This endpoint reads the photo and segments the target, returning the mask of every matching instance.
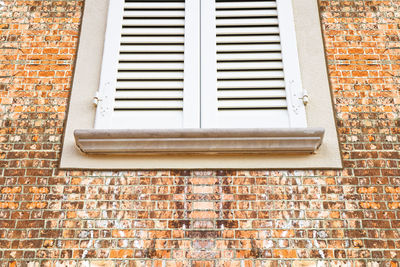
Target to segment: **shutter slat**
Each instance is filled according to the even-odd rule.
[[[242,100],[238,101],[234,100],[220,100],[219,103],[219,109],[270,109],[283,108],[287,108],[287,104],[286,100],[278,99],[268,99],[262,100],[258,99],[256,100]]]
[[[272,43],[280,42],[280,37],[277,35],[267,35],[261,36],[263,35],[259,36],[217,36],[216,40],[218,44],[227,43],[269,43],[274,42]]]
[[[148,36],[144,37],[134,36],[123,36],[121,39],[121,43],[124,44],[175,44],[182,44],[183,46],[184,41],[184,37],[182,36]]]
[[[254,118],[274,117],[272,114],[282,114],[283,118],[274,118],[272,124],[281,125],[287,122],[287,106],[282,56],[282,47],[280,43],[278,14],[276,1],[237,1],[221,0],[216,3],[217,61],[217,91],[219,124],[224,125],[251,125],[251,127],[262,127],[272,122],[265,122],[259,120]],[[238,120],[232,120],[235,116]],[[284,112],[275,113],[279,110]]]
[[[122,30],[122,34],[125,35],[184,35],[184,28],[182,27],[176,28],[172,28],[162,27],[158,28],[154,27],[150,28],[142,28],[138,27],[136,28],[123,28]]]
[[[248,80],[261,79],[283,79],[284,75],[283,71],[223,71],[225,72],[219,71],[217,75],[218,80],[219,79],[239,79],[237,80],[244,79]]]
[[[117,99],[183,99],[183,91],[181,90],[149,90],[137,90],[133,91],[117,91],[115,97]]]
[[[230,18],[233,17],[246,17],[244,18],[251,17],[277,17],[278,15],[277,10],[228,10],[230,11],[222,10],[217,10],[217,19],[220,19],[226,17]]]
[[[148,54],[142,53],[144,54],[137,53],[139,54],[120,54],[119,59],[119,60],[124,61],[175,61],[182,61],[182,63],[184,59],[184,55],[183,53],[179,54],[158,54],[154,53]]]
[[[143,1],[139,2],[126,2],[124,6],[125,9],[184,9],[185,7],[185,3],[183,2],[165,2],[161,1],[157,2],[150,2]]]
[[[262,34],[266,35],[267,34],[279,34],[279,28],[277,27],[229,27],[226,27],[222,28],[217,28],[217,36],[220,35],[245,35]]]
[[[265,18],[261,19],[257,18],[252,18],[248,19],[239,19],[241,20],[235,19],[222,19],[217,21],[217,27],[226,26],[250,26],[269,25],[278,25],[278,19],[274,18]]]
[[[149,52],[179,52],[183,53],[185,48],[181,45],[159,45],[155,46],[147,45],[122,45],[120,51],[121,52],[135,52],[133,53],[142,52],[144,53]]]
[[[272,8],[276,9],[277,6],[275,1],[264,1],[258,2],[254,1],[244,1],[242,2],[216,2],[216,6],[217,10],[220,9],[251,9],[258,8],[256,9],[263,8]]]
[[[124,17],[125,19],[130,18],[168,18],[168,17],[175,18],[184,18],[185,14],[185,11],[167,10],[163,11],[155,10],[138,10],[136,11],[125,11],[124,13]]]
[[[235,89],[258,88],[263,89],[274,88],[285,88],[285,84],[284,81],[280,80],[264,81],[256,81],[258,80],[252,81],[242,81],[238,80],[240,81],[218,81],[216,86],[220,89],[237,88]]]
[[[218,70],[238,70],[243,69],[241,70],[262,69],[266,70],[269,69],[283,69],[283,63],[280,61],[274,61],[270,62],[246,62],[245,67],[242,62],[222,63],[218,63],[217,66]]]
[[[111,42],[119,52],[114,56],[115,68],[115,74],[110,75],[114,79],[112,88],[113,92],[110,97],[112,104],[107,108],[111,111],[110,122],[110,128],[137,128],[141,129],[150,128],[179,128],[185,126],[184,119],[188,121],[192,120],[187,112],[188,108],[184,109],[185,87],[185,68],[194,62],[186,62],[185,52],[188,39],[185,30],[188,26],[186,13],[189,12],[188,17],[192,18],[196,7],[191,0],[189,5],[187,0],[162,0],[158,1],[152,0],[110,0],[110,6],[114,6],[117,1],[121,21],[118,22],[118,35],[114,34],[112,39],[106,40],[105,47]],[[189,26],[194,23],[190,20]]]
[[[285,90],[281,89],[282,90],[252,90],[246,89],[248,90],[219,90],[218,94],[218,98],[223,99],[239,98],[241,99],[262,98],[285,98],[286,96]]]
[[[158,62],[156,63],[120,63],[119,66],[119,70],[179,70],[183,71],[184,65],[183,63],[178,63]]]
[[[115,101],[115,105],[114,108],[117,109],[124,109],[135,110],[148,109],[152,110],[161,109],[182,109],[183,105],[183,104],[182,100],[157,99],[154,99],[150,100],[133,100]]]
[[[174,72],[139,72],[133,71],[131,72],[119,72],[117,76],[117,79],[130,79],[134,80],[151,79],[155,80],[159,79],[178,80],[183,80],[184,76],[182,71]]]
[[[146,82],[142,81],[132,82],[124,81],[120,81],[118,82],[117,83],[117,89],[183,89],[183,82],[177,81],[156,81]]]
[[[124,22],[124,26],[181,26],[183,27],[185,23],[185,20],[183,19],[154,19],[150,20],[136,19],[126,19]]]
[[[221,54],[217,54],[217,60],[226,61],[251,61],[255,60],[255,61],[276,60],[281,60],[282,56],[281,53],[225,53]]]
[[[218,45],[217,48],[217,52],[256,52],[275,51],[281,51],[281,45],[279,44],[252,44],[248,45],[246,44],[243,44],[239,45]]]

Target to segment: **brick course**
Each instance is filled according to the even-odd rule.
[[[337,125],[345,166],[344,170],[258,171],[138,171],[134,172],[62,171],[57,168],[78,39],[83,0],[49,0],[43,1],[1,0],[0,8],[0,266],[246,266],[397,266],[400,258],[400,141],[400,86],[400,2],[396,0],[319,0],[329,70],[337,118]]]

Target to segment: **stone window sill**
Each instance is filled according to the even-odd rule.
[[[168,129],[154,130],[104,130],[100,129],[78,130],[74,132],[76,146],[84,153],[89,154],[185,154],[244,154],[267,153],[315,153],[317,149],[321,146],[325,130],[322,128],[287,128],[283,129],[182,129],[172,130]]]

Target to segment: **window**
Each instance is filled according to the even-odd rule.
[[[86,0],[83,23],[60,168],[151,169],[176,168],[337,168],[341,165],[319,23],[317,2],[311,0],[290,1],[286,0],[245,1],[229,0],[200,0],[148,1],[125,0],[105,1]],[[325,130],[325,138],[317,154],[303,154],[314,151],[320,144]],[[79,152],[73,143],[74,132],[78,144],[85,153]],[[89,104],[95,94],[97,107]],[[313,101],[305,107],[308,93]],[[118,155],[140,151],[141,155]],[[179,152],[192,154],[179,156]]]
[[[305,110],[301,98],[303,94],[299,66],[291,2],[286,0],[259,1],[205,0],[141,1],[118,0],[110,2],[99,93],[100,99],[96,117],[95,128],[107,129],[210,128],[247,128],[306,127]]]

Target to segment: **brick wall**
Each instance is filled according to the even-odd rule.
[[[36,1],[2,0],[0,6],[0,262],[3,266],[156,266],[318,266],[396,266],[400,255],[400,195],[399,142],[400,124],[399,115],[400,93],[399,85],[400,59],[400,0],[320,0],[330,75],[337,114],[338,130],[346,169],[339,171],[149,171],[131,172],[59,171],[57,167],[80,23],[83,0]]]

